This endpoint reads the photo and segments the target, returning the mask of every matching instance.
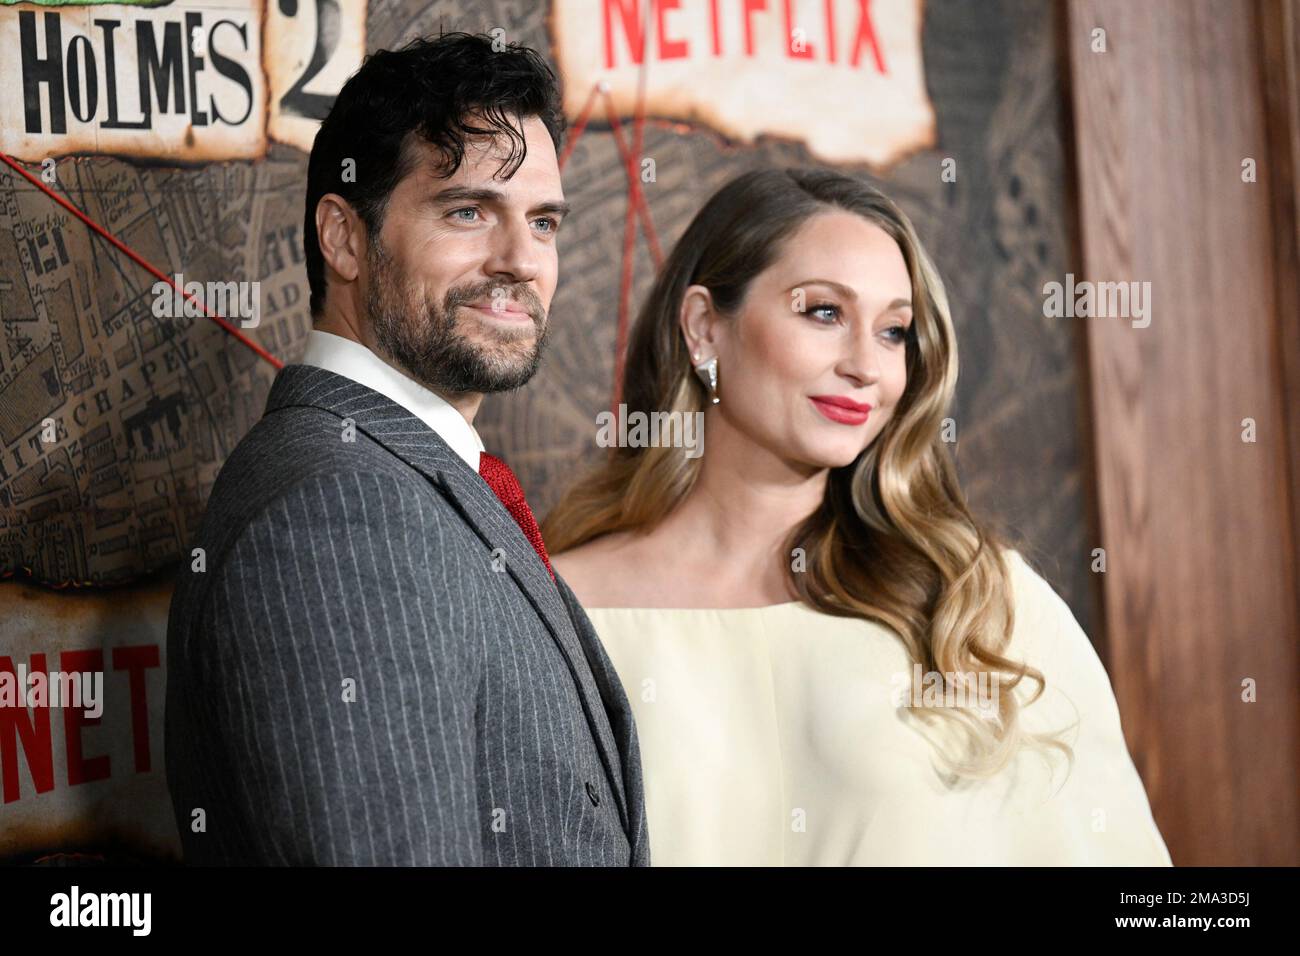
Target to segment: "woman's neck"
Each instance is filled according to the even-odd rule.
[[[784,578],[793,556],[785,553],[785,543],[790,533],[822,504],[829,470],[786,461],[721,422],[709,434],[699,476],[682,503],[655,529],[655,535],[687,564],[702,563],[738,587],[747,581],[780,582],[784,591]]]

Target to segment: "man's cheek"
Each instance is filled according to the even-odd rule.
[[[548,308],[551,299],[558,284],[558,256],[555,250],[552,246],[549,260],[541,271],[542,281],[538,283],[538,293]]]

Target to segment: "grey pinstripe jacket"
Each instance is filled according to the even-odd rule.
[[[548,573],[514,521],[482,479],[423,421],[377,392],[326,370],[294,364],[278,373],[263,418],[232,453],[215,483],[199,534],[206,567],[183,566],[170,609],[165,734],[166,773],[186,862],[204,864],[649,865],[649,851],[637,740],[631,709],[612,665],[571,590]]]

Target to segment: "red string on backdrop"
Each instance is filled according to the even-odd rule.
[[[563,170],[578,140],[584,132],[597,97],[603,94],[607,105],[607,117],[621,158],[635,172],[636,162],[630,155],[623,138],[622,128],[607,91],[596,83],[576,123],[569,130],[567,143],[559,160],[559,168]],[[628,189],[635,195],[637,211],[657,269],[662,264],[663,258],[658,238],[644,193],[633,175]],[[639,155],[640,144],[638,139],[637,150]]]
[[[573,126],[569,130],[568,139],[558,161],[558,167],[562,172],[576,144],[586,127],[597,96],[600,91],[600,84],[595,84],[592,89],[581,113]]]
[[[634,132],[631,150],[625,143],[620,122],[606,83],[595,84],[586,103],[570,133],[568,141],[559,161],[561,171],[586,127],[597,96],[602,96],[605,102],[607,119],[625,169],[628,188],[622,256],[613,381],[610,409],[616,421],[620,418],[618,408],[622,394],[627,334],[630,318],[636,218],[639,218],[657,270],[662,266],[663,256],[651,215],[638,179],[638,168],[643,139],[647,59],[645,45],[649,30],[649,15],[652,4],[647,4],[641,32],[637,98],[634,113]]]
[[[624,138],[622,125],[607,87],[599,83],[594,86],[582,111],[570,131],[568,140],[559,161],[561,171],[570,157],[577,142],[585,130],[598,95],[604,98],[607,119],[625,169],[628,191],[621,265],[620,288],[616,336],[614,377],[610,406],[616,420],[622,391],[626,345],[631,309],[631,289],[633,272],[636,222],[639,218],[656,270],[662,266],[663,254],[644,192],[640,187],[638,172],[644,125],[644,56],[642,62],[642,81],[639,85],[637,103],[634,116],[634,140],[630,150]]]
[[[169,284],[186,299],[193,301],[203,309],[204,313],[224,330],[278,369],[284,367],[282,362],[253,341],[195,297],[189,294],[170,277],[165,275],[158,269],[67,200],[53,191],[43,182],[26,171],[20,164],[1,151],[0,160],[17,172],[32,184],[81,221],[89,228],[159,280]]]

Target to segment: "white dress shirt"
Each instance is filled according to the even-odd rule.
[[[480,454],[485,448],[477,431],[456,408],[434,392],[390,365],[364,345],[334,334],[314,329],[309,334],[300,364],[323,368],[377,391],[409,411],[427,424],[474,470],[478,472]]]

